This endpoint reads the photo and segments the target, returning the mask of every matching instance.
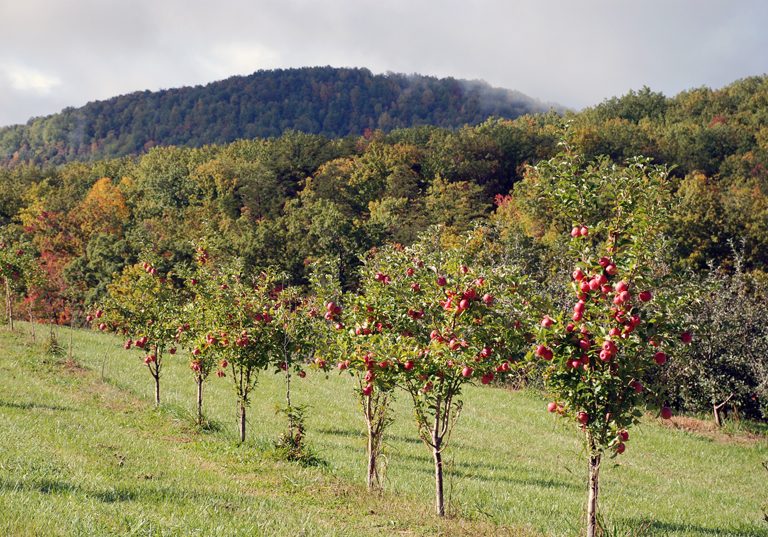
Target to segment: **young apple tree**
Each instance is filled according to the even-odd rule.
[[[555,399],[548,404],[548,410],[573,419],[584,436],[589,462],[589,490],[587,508],[587,536],[595,536],[600,462],[604,453],[609,450],[614,456],[625,451],[631,425],[639,421],[643,401],[650,395],[647,385],[658,367],[664,364],[679,338],[680,330],[672,313],[685,301],[684,297],[670,296],[664,283],[671,275],[662,259],[665,249],[663,230],[671,203],[665,168],[650,166],[646,160],[636,159],[623,168],[605,160],[586,165],[576,156],[567,153],[529,169],[526,180],[548,185],[542,192],[543,199],[572,222],[560,232],[568,241],[567,247],[573,266],[571,285],[573,300],[571,311],[552,312],[541,319],[537,344],[533,353],[544,369],[545,386]],[[663,419],[671,416],[670,407],[664,405],[660,412]]]
[[[171,273],[162,276],[151,263],[143,262],[125,268],[122,274],[108,286],[108,295],[103,307],[87,317],[88,321],[96,324],[99,330],[104,331],[110,329],[129,337],[123,346],[126,350],[133,348],[139,349],[145,354],[144,362],[155,382],[155,407],[160,406],[160,382],[164,356],[166,352],[171,355],[175,354],[179,331],[179,318],[187,299],[185,290],[175,282],[175,277]]]
[[[385,430],[392,420],[390,405],[398,377],[404,365],[397,362],[397,357],[403,354],[402,341],[386,332],[393,327],[388,321],[377,320],[376,311],[381,311],[382,306],[369,286],[373,280],[365,278],[361,283],[360,294],[347,293],[340,301],[328,300],[324,304],[322,314],[329,329],[326,345],[317,350],[315,362],[319,368],[328,369],[335,366],[341,372],[346,371],[354,376],[361,409],[367,426],[367,470],[366,479],[368,490],[381,490],[383,478],[382,463]],[[338,303],[343,302],[344,308]]]
[[[184,282],[189,296],[189,300],[180,311],[177,321],[177,331],[176,340],[190,353],[191,358],[189,366],[194,378],[197,389],[196,396],[196,424],[201,427],[204,423],[203,400],[203,385],[215,368],[219,377],[224,375],[223,369],[217,368],[218,363],[214,353],[202,353],[200,347],[209,331],[209,326],[215,323],[214,310],[209,307],[217,293],[215,275],[215,269],[210,262],[209,254],[203,246],[197,249],[194,269],[188,274],[184,274]]]
[[[353,328],[377,345],[373,351],[363,348],[361,363],[371,375],[371,381],[363,387],[370,391],[376,390],[375,380],[381,377],[383,385],[398,384],[412,397],[420,437],[432,452],[435,472],[435,508],[440,517],[445,514],[443,482],[443,453],[462,407],[461,394],[464,386],[477,380],[488,385],[497,376],[506,374],[522,356],[527,345],[524,335],[528,307],[516,291],[519,283],[517,277],[503,267],[471,267],[469,256],[461,246],[446,248],[441,242],[442,234],[437,231],[411,247],[388,246],[371,253],[361,270],[364,293],[360,298],[360,308],[364,307],[365,322]]]
[[[292,398],[292,378],[295,373],[300,379],[306,376],[305,366],[309,363],[319,342],[316,338],[316,321],[318,309],[312,297],[305,296],[300,288],[279,286],[275,287],[276,308],[275,323],[280,327],[278,356],[279,368],[284,373],[286,390],[285,399],[287,405],[278,410],[288,418],[288,430],[280,435],[276,445],[288,460],[308,462],[313,456],[307,449],[305,435],[306,430],[304,424],[306,407],[302,405],[294,405]]]
[[[23,295],[29,291],[30,284],[38,272],[32,245],[20,239],[11,231],[10,226],[0,229],[0,278],[2,278],[3,290],[5,297],[5,317],[10,329],[14,328],[13,324],[14,318],[13,314],[14,296]]]
[[[201,363],[218,363],[218,375],[223,376],[228,368],[232,377],[237,398],[239,437],[242,443],[246,437],[246,415],[252,393],[257,384],[259,372],[273,365],[279,368],[283,338],[281,325],[275,321],[280,283],[280,277],[271,271],[262,272],[253,279],[243,277],[241,268],[236,266],[210,273],[209,277],[195,283],[201,287],[195,307],[203,310],[204,321],[197,324],[196,330],[197,338],[192,354]]]

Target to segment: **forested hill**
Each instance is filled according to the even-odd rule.
[[[0,159],[3,163],[28,162],[58,164],[69,161],[113,157],[139,153],[155,145],[200,146],[213,143],[226,143],[237,139],[277,136],[290,129],[333,137],[362,134],[366,129],[389,131],[396,128],[429,125],[449,128],[479,123],[490,116],[509,118],[547,110],[551,107],[518,92],[492,87],[484,82],[399,74],[375,75],[366,69],[319,67],[311,68],[259,71],[249,76],[238,76],[206,85],[151,92],[138,92],[90,103],[80,108],[68,108],[57,114],[32,119],[26,124],[0,129]]]

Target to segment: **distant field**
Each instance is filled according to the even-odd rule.
[[[387,444],[386,493],[379,497],[365,493],[364,422],[358,412],[350,377],[312,373],[295,383],[294,401],[308,404],[308,438],[323,465],[306,468],[269,457],[269,448],[285,424],[274,408],[284,400],[283,378],[264,373],[250,409],[249,440],[243,447],[236,443],[235,401],[230,378],[212,378],[206,387],[206,410],[216,432],[200,432],[191,425],[195,387],[186,357],[177,356],[164,369],[161,411],[151,409],[153,385],[138,352],[123,351],[114,337],[84,330],[73,333],[75,363],[66,365],[43,355],[43,344],[31,345],[29,325],[20,324],[16,334],[0,327],[0,535],[131,535],[142,536],[319,535],[577,535],[581,532],[586,472],[583,452],[575,430],[546,412],[544,400],[534,393],[515,393],[499,388],[470,388],[465,395],[465,408],[447,451],[450,518],[442,521],[432,514],[433,480],[430,454],[418,439],[407,399],[400,396]],[[768,509],[768,474],[761,464],[768,459],[768,440],[764,437],[709,435],[671,429],[650,418],[632,431],[626,454],[605,462],[601,476],[601,509],[609,535],[723,536],[746,537],[768,536],[762,509]],[[58,334],[65,345],[70,333]]]

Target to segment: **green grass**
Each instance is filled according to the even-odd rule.
[[[170,359],[163,373],[161,411],[152,410],[153,384],[138,352],[123,351],[114,337],[88,331],[74,332],[74,358],[82,368],[67,366],[43,355],[44,344],[30,345],[27,324],[14,334],[0,328],[0,535],[513,535],[579,535],[585,498],[585,456],[575,430],[546,412],[540,396],[496,388],[469,388],[464,396],[465,407],[447,451],[447,491],[451,516],[443,521],[432,515],[433,478],[430,454],[417,438],[408,400],[399,397],[387,442],[386,491],[382,497],[365,493],[364,426],[347,376],[312,374],[294,383],[294,401],[308,405],[308,439],[322,464],[311,467],[275,460],[268,452],[286,423],[274,408],[284,400],[282,377],[263,374],[251,407],[246,445],[237,445],[232,379],[213,379],[205,386],[206,412],[214,427],[202,432],[191,426],[195,389],[186,357]],[[704,435],[667,428],[650,417],[633,431],[625,455],[605,462],[601,475],[601,510],[609,535],[768,536],[762,509],[768,507],[768,474],[761,464],[768,459],[768,442],[763,439]],[[66,347],[68,332],[59,333]]]

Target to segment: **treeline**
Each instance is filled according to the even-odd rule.
[[[87,309],[101,301],[113,276],[151,252],[163,273],[191,264],[197,241],[218,255],[243,257],[250,272],[272,267],[290,275],[290,283],[306,284],[311,263],[328,259],[339,264],[342,288],[354,290],[361,257],[372,248],[388,242],[410,244],[433,224],[442,224],[459,234],[482,222],[493,229],[493,240],[553,297],[564,291],[549,284],[553,275],[572,270],[562,262],[561,229],[573,224],[541,194],[553,186],[540,181],[529,167],[567,148],[591,161],[596,155],[608,154],[601,167],[636,154],[646,154],[655,163],[669,164],[673,209],[663,232],[669,248],[668,266],[715,297],[730,297],[724,309],[720,298],[700,299],[698,317],[715,319],[723,329],[710,334],[708,363],[720,365],[694,375],[691,368],[680,368],[681,404],[700,409],[707,397],[720,402],[737,390],[743,408],[755,408],[754,383],[736,363],[749,347],[752,362],[764,363],[766,337],[760,318],[768,259],[768,128],[765,121],[768,78],[745,79],[721,90],[696,89],[669,99],[644,89],[563,119],[555,114],[520,117],[514,120],[494,119],[455,130],[425,126],[339,138],[291,131],[275,138],[246,140],[197,148],[155,147],[142,156],[71,163],[56,167],[29,164],[0,169],[0,242],[7,245],[28,244],[41,271],[21,311],[58,323],[81,322]],[[721,387],[718,370],[734,381],[733,389]],[[13,250],[8,256],[6,279],[13,276]],[[734,347],[733,341],[749,341],[751,345]]]
[[[529,113],[546,111],[549,107],[517,92],[492,87],[483,82],[398,74],[374,75],[366,69],[342,69],[320,67],[312,68],[260,71],[248,76],[238,76],[206,85],[153,92],[138,92],[88,104],[80,108],[68,108],[58,114],[30,120],[27,124],[0,129],[0,161],[8,163],[30,162],[60,164],[74,160],[93,160],[141,153],[156,145],[175,145],[197,147],[207,144],[221,144],[244,138],[280,136],[289,129],[332,137],[363,134],[367,130],[389,130],[420,125],[433,125],[448,128],[480,123],[489,116],[513,118]]]

